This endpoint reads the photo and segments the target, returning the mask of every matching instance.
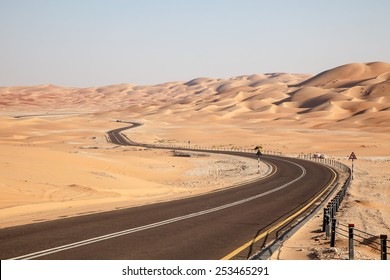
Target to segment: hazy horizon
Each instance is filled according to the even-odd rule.
[[[315,74],[340,65],[356,62],[390,61],[390,38],[384,33],[390,25],[390,19],[387,14],[390,7],[390,2],[381,0],[373,1],[329,1],[322,3],[311,1],[185,1],[78,1],[35,1],[17,0],[0,2],[0,34],[2,41],[0,48],[0,86],[55,84],[61,86],[84,87],[124,83],[137,84],[155,84],[172,81],[185,81],[199,77],[224,78],[247,74],[281,72],[290,73]]]

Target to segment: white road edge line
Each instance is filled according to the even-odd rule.
[[[291,161],[279,158],[279,160],[291,163],[297,166],[302,170],[302,174],[295,179],[281,186],[266,192],[241,200],[220,206],[210,209],[197,212],[150,224],[117,232],[96,237],[60,246],[36,252],[12,258],[9,260],[33,259],[58,252],[67,250],[102,241],[137,232],[169,224],[183,220],[192,218],[218,211],[248,202],[270,194],[285,188],[303,178],[306,174],[306,169],[302,166],[298,164]]]

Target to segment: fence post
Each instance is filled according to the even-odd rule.
[[[331,238],[330,245],[331,247],[335,247],[335,241],[336,225],[336,219],[334,218],[332,219],[331,234]]]
[[[331,202],[332,211],[332,215],[331,218],[333,218],[334,217],[336,213],[335,208],[335,202],[334,198]]]
[[[326,217],[328,214],[328,208],[324,208],[323,211],[323,221],[322,228],[322,232],[325,232],[326,230]]]
[[[331,202],[330,204],[329,202],[327,206],[329,210],[328,211],[329,217],[333,217],[332,208]]]
[[[350,224],[348,225],[349,229],[349,260],[354,260],[354,224]]]
[[[332,199],[331,204],[332,210],[332,214],[331,218],[333,218],[335,215],[335,201],[336,200]]]
[[[325,221],[325,226],[326,238],[328,238],[330,234],[329,230],[330,216],[329,211],[329,207],[328,209]]]
[[[340,204],[343,200],[344,196],[344,191],[342,188],[340,191]]]
[[[381,243],[381,260],[387,260],[387,235],[380,235]]]

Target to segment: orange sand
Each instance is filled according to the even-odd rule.
[[[0,142],[0,227],[4,227],[37,221],[137,205],[193,195],[228,186],[240,181],[255,178],[257,163],[239,158],[215,155],[186,158],[173,157],[169,151],[149,150],[115,146],[106,142],[104,132],[123,125],[115,120],[129,120],[143,122],[143,126],[125,132],[130,138],[142,142],[186,145],[190,140],[192,146],[237,147],[251,148],[260,144],[267,150],[279,151],[289,155],[320,152],[332,157],[346,158],[353,150],[359,158],[367,157],[358,168],[362,175],[354,183],[351,189],[351,200],[345,208],[362,214],[357,218],[374,228],[377,223],[390,220],[388,194],[390,143],[390,64],[382,62],[344,65],[313,76],[281,73],[233,77],[229,79],[198,78],[187,82],[173,82],[150,86],[141,86],[124,84],[95,88],[66,88],[50,85],[31,87],[0,87],[0,124],[2,128]],[[304,240],[312,237],[303,232]],[[288,258],[301,258],[290,254]],[[381,217],[378,221],[371,217]]]

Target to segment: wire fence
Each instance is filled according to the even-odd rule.
[[[377,235],[355,228],[353,224],[344,225],[344,224],[338,223],[335,217],[337,213],[351,183],[352,177],[351,169],[347,165],[332,159],[317,158],[306,155],[302,155],[301,158],[308,160],[316,161],[325,164],[336,167],[348,174],[348,177],[344,184],[341,188],[328,203],[326,207],[323,210],[323,215],[322,232],[325,232],[326,238],[330,239],[330,246],[335,248],[336,242],[336,237],[347,238],[348,242],[349,259],[354,259],[354,244],[357,243],[379,253],[381,260],[387,260],[390,254],[390,248],[387,244],[387,235],[383,234]]]
[[[390,248],[387,244],[387,235],[383,234],[377,235],[355,228],[353,223],[347,225],[338,223],[335,217],[344,198],[348,187],[350,184],[350,178],[348,179],[342,188],[332,200],[328,204],[324,209],[323,214],[323,220],[322,231],[326,233],[326,237],[330,239],[330,247],[336,247],[336,235],[341,237],[348,238],[348,243],[349,259],[354,259],[354,246],[355,242],[361,245],[369,248],[380,253],[381,260],[387,260],[390,253]]]
[[[354,227],[354,224],[350,224],[346,225],[345,224],[337,223],[336,219],[332,219],[332,231],[330,236],[331,240],[330,243],[331,247],[335,247],[336,243],[336,235],[346,238],[349,240],[348,244],[349,258],[354,260],[354,244],[357,243],[370,249],[379,253],[382,260],[387,260],[390,255],[390,247],[387,243],[387,235],[375,235],[371,233],[363,231]]]

